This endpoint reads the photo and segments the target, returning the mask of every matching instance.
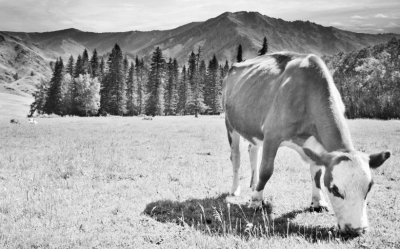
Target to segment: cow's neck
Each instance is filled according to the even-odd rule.
[[[337,108],[328,107],[326,108],[320,108],[324,111],[318,115],[316,124],[317,132],[317,136],[324,147],[328,152],[337,151],[353,151],[354,149],[351,139],[350,133],[343,114],[339,112]]]

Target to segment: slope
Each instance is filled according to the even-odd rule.
[[[55,55],[54,52],[48,50],[33,43],[28,40],[24,40],[8,35],[0,31],[0,92],[14,92],[14,94],[25,96],[29,96],[35,88],[35,84],[44,78],[49,78],[51,75],[51,70],[49,63]]]

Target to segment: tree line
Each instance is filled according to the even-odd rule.
[[[349,118],[370,118],[387,119],[400,118],[400,40],[393,38],[389,42],[371,47],[367,47],[355,52],[345,53],[342,52],[335,55],[322,57],[331,71],[335,82],[346,107],[346,116]]]
[[[192,51],[188,57],[187,65],[180,66],[176,59],[165,60],[160,47],[156,48],[151,57],[150,64],[145,64],[144,59],[137,56],[134,60],[129,61],[128,57],[123,55],[121,48],[116,43],[105,63],[104,56],[100,59],[95,48],[90,58],[86,49],[76,59],[71,55],[65,66],[61,57],[50,63],[53,73],[50,80],[44,80],[37,86],[37,90],[33,95],[34,99],[28,116],[32,116],[36,112],[40,114],[54,114],[62,116],[69,115],[85,116],[102,115],[125,115],[130,116],[143,114],[150,115],[182,115],[193,114],[197,117],[198,113],[218,113],[222,111],[221,100],[222,82],[229,69],[229,63],[220,64],[215,55],[206,63],[203,57],[201,47],[195,52]],[[259,55],[267,54],[268,48],[267,39],[264,38],[262,47],[259,51]],[[242,47],[239,43],[237,53],[236,62],[243,62]]]
[[[207,66],[200,47],[196,53],[192,52],[189,56],[187,66],[180,67],[176,59],[165,60],[159,47],[156,48],[151,57],[151,62],[148,66],[141,57],[131,61],[123,54],[120,47],[116,43],[109,56],[107,62],[99,58],[95,49],[90,59],[86,50],[75,59],[71,56],[65,66],[62,58],[58,58],[55,63],[51,63],[53,73],[50,80],[42,80],[33,96],[35,100],[31,105],[30,116],[35,113],[46,114],[87,116],[98,115],[126,115],[130,116],[143,114],[152,115],[163,115],[194,114],[208,109],[213,112],[219,112],[221,108],[220,100],[222,81],[229,69],[229,65],[227,61],[221,66],[215,55],[210,59]]]

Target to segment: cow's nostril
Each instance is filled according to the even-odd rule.
[[[345,227],[344,231],[342,231],[342,234],[345,235],[355,236],[359,236],[363,234],[367,231],[367,227],[356,228],[356,229],[353,228],[349,225],[351,224],[346,224]],[[340,230],[340,225],[339,228]]]
[[[361,229],[359,231],[361,236],[362,233],[363,234],[368,231],[368,227],[363,227],[358,229]]]

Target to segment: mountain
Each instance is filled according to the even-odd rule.
[[[341,30],[331,27],[326,27],[313,23],[300,21],[290,22],[262,15],[256,12],[239,12],[235,13],[225,13],[215,18],[210,19],[190,29],[175,36],[156,42],[152,42],[145,48],[140,50],[138,54],[148,54],[157,46],[161,47],[165,56],[177,57],[179,62],[186,62],[188,54],[193,50],[197,50],[198,46],[201,46],[204,53],[204,57],[208,59],[212,57],[214,53],[220,61],[227,60],[231,62],[235,60],[238,43],[242,44],[244,52],[244,58],[251,58],[257,55],[258,50],[261,48],[263,36],[267,36],[270,52],[280,51],[284,50],[305,53],[314,53],[318,55],[331,54],[343,51],[347,52],[367,46],[374,45],[388,41],[393,37],[399,38],[400,34],[382,34],[376,35],[355,33]]]
[[[35,85],[43,78],[49,78],[51,75],[51,69],[49,64],[58,54],[53,51],[47,49],[28,40],[24,40],[14,36],[11,36],[3,32],[0,32],[0,92],[5,92],[25,96],[31,96],[31,93],[36,89]]]
[[[242,44],[244,59],[256,56],[258,51],[261,47],[263,37],[267,36],[270,52],[286,50],[304,53],[314,53],[319,55],[353,51],[361,48],[386,42],[395,37],[400,39],[400,34],[366,34],[349,32],[330,27],[326,27],[307,21],[298,21],[290,22],[266,16],[256,12],[239,12],[233,13],[227,12],[203,22],[190,23],[171,30],[137,31],[106,33],[85,32],[75,29],[70,29],[51,32],[36,33],[14,32],[0,32],[0,86],[5,83],[19,91],[32,92],[28,89],[21,89],[24,81],[36,82],[42,77],[48,78],[51,73],[49,62],[61,56],[66,61],[71,54],[76,59],[77,55],[82,53],[85,48],[90,52],[96,49],[100,55],[107,56],[116,42],[119,44],[123,52],[132,58],[137,55],[148,61],[151,54],[158,45],[161,49],[165,58],[175,57],[180,64],[186,63],[191,51],[196,51],[201,47],[204,60],[208,60],[215,54],[221,63],[227,60],[231,63],[235,61],[237,46]],[[17,72],[22,79],[16,81],[13,77]],[[32,71],[35,76],[30,76]]]

